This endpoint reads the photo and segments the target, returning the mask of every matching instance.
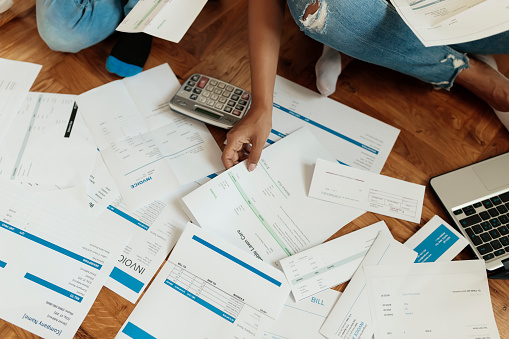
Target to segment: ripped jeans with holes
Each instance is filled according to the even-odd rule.
[[[307,7],[314,3],[314,0],[287,0],[290,11],[295,21],[306,35],[345,54],[360,60],[392,69],[432,84],[438,88],[450,89],[458,73],[463,68],[469,68],[469,60],[465,53],[480,54],[509,54],[509,32],[505,32],[486,38],[466,43],[448,46],[426,47],[422,44],[391,5],[385,0],[319,0],[319,8],[312,13],[306,13]]]

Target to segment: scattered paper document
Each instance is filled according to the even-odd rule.
[[[129,13],[117,28],[118,31],[132,33],[142,32],[167,40],[177,43],[180,41],[204,6],[208,0],[140,0]]]
[[[189,219],[180,206],[179,202],[182,197],[206,182],[208,178],[194,182],[181,187],[162,199],[157,200],[146,206],[133,212],[127,211],[120,198],[107,208],[122,216],[127,220],[137,226],[132,239],[127,245],[120,256],[105,286],[134,304],[141,295],[177,241]]]
[[[373,335],[373,325],[371,320],[368,297],[363,268],[367,266],[391,264],[405,264],[414,262],[416,257],[416,253],[397,241],[393,239],[391,235],[381,231],[377,238],[374,242],[340,298],[324,323],[320,331],[326,338],[357,339],[371,339]]]
[[[181,86],[168,65],[164,64],[129,78],[109,83],[80,95],[77,99],[78,105],[122,197],[129,210],[135,210],[167,194],[180,186],[224,169],[220,159],[221,152],[217,144],[204,124],[170,110],[168,103],[172,94]]]
[[[375,338],[380,339],[393,339],[458,338],[484,338],[495,339],[500,338],[494,316],[486,273],[486,268],[484,260],[472,260],[470,261],[458,261],[400,265],[383,265],[372,267],[364,267]]]
[[[368,172],[321,159],[318,159],[315,167],[309,195],[311,197],[350,207],[364,210],[414,222],[420,223],[425,190],[425,186],[403,181],[393,178]]]
[[[385,222],[381,221],[372,225],[350,233],[293,255],[280,261],[281,266],[291,287],[294,298],[298,302],[303,300],[317,293],[350,280],[374,241],[380,232],[390,233]]]
[[[418,263],[425,262],[446,261],[450,261],[468,245],[468,241],[456,230],[441,218],[437,215],[436,215],[415,234],[409,239],[405,243],[406,246],[414,250],[418,255],[415,262]]]
[[[108,206],[121,196],[113,179],[106,166],[99,151],[97,151],[93,166],[87,182],[86,192],[88,199],[89,214],[93,216],[97,216],[106,210]]]
[[[313,167],[318,157],[335,160],[308,130],[304,128],[293,133],[265,150],[255,171],[249,173],[244,162],[235,166],[183,198],[184,207],[190,218],[204,228],[220,236],[227,241],[263,260],[274,264],[281,259],[323,242],[343,226],[365,212],[359,210],[332,204],[308,197],[307,193],[311,180]]]
[[[260,323],[256,336],[257,339],[296,339],[300,338],[311,339],[321,339],[325,338],[318,332],[329,313],[341,294],[341,293],[331,289],[328,289],[304,300],[299,303],[295,302],[289,297],[278,319],[275,322],[267,317],[263,317]]]
[[[97,152],[95,144],[86,125],[75,104],[76,96],[72,95],[43,93],[32,93],[27,95],[21,108],[16,114],[0,146],[0,178],[28,184],[41,190],[60,189],[83,185],[87,180]]]
[[[0,58],[0,140],[1,142],[12,121],[21,107],[26,96],[42,67],[43,66],[31,63],[16,61]]]
[[[29,195],[18,187],[4,182],[0,187],[0,263],[0,318],[44,338],[72,338],[85,318],[113,267],[113,263],[130,237],[130,233],[123,228],[123,224],[115,219],[107,219],[95,220],[70,208],[33,194]]]
[[[283,273],[277,269],[249,255],[189,222],[169,258],[145,294],[118,333],[117,338],[163,338],[167,337],[180,338],[204,338],[213,339],[254,338],[261,318],[265,316],[276,319],[281,311],[289,293],[289,288]]]
[[[276,79],[273,100],[272,130],[267,142],[272,143],[303,127],[309,129],[313,134],[339,162],[353,167],[370,171],[376,173],[380,173],[399,134],[399,130],[389,125],[308,89],[281,77],[277,75]]]
[[[503,32],[509,29],[509,7],[506,0],[443,0],[439,1],[433,0],[393,0],[392,3],[405,22],[426,47],[462,43],[477,40]]]

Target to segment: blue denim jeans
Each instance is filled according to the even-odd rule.
[[[337,50],[360,60],[392,69],[432,84],[439,88],[450,88],[460,69],[469,67],[469,62],[466,53],[481,54],[509,54],[509,31],[494,36],[467,43],[448,46],[426,47],[422,44],[391,5],[385,0],[320,0],[320,7],[316,14],[303,21],[303,16],[307,7],[314,0],[287,0],[292,16],[303,32],[312,38]]]
[[[58,51],[75,53],[83,49],[91,46],[105,39],[113,33],[126,14],[134,7],[138,0],[129,0],[124,6],[121,0],[36,0],[37,26],[41,37],[52,50]]]

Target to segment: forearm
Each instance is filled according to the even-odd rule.
[[[249,6],[248,19],[251,77],[252,102],[251,107],[262,108],[264,111],[272,109],[274,84],[276,75],[282,28],[283,27],[285,3],[284,0],[249,0]]]

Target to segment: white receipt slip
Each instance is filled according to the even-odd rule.
[[[384,232],[381,232],[373,244],[340,298],[324,323],[319,332],[328,338],[354,339],[371,339],[373,334],[373,326],[370,314],[368,296],[366,289],[366,283],[363,268],[367,266],[390,264],[401,264],[412,263],[415,259],[416,253],[409,249],[407,247],[393,239],[391,235]]]
[[[280,260],[280,264],[290,284],[294,298],[298,302],[312,295],[347,281],[351,278],[369,249],[371,245],[381,231],[391,234],[384,221],[379,222],[309,249]]]
[[[460,261],[397,265],[388,265],[364,268],[367,285],[367,290],[375,336],[378,339],[403,339],[410,338],[415,339],[438,338],[477,338],[496,339],[500,338],[494,316],[491,301],[484,260],[471,260],[469,261]]]
[[[419,223],[422,211],[425,186],[407,182],[393,178],[368,172],[321,159],[317,159],[310,190],[309,196],[315,198],[354,208],[365,210],[397,218]]]
[[[151,285],[118,334],[117,338],[155,337],[224,339],[231,338],[254,338],[261,318],[265,316],[276,319],[281,311],[289,293],[289,287],[283,273],[277,269],[249,255],[189,222],[166,263]]]

